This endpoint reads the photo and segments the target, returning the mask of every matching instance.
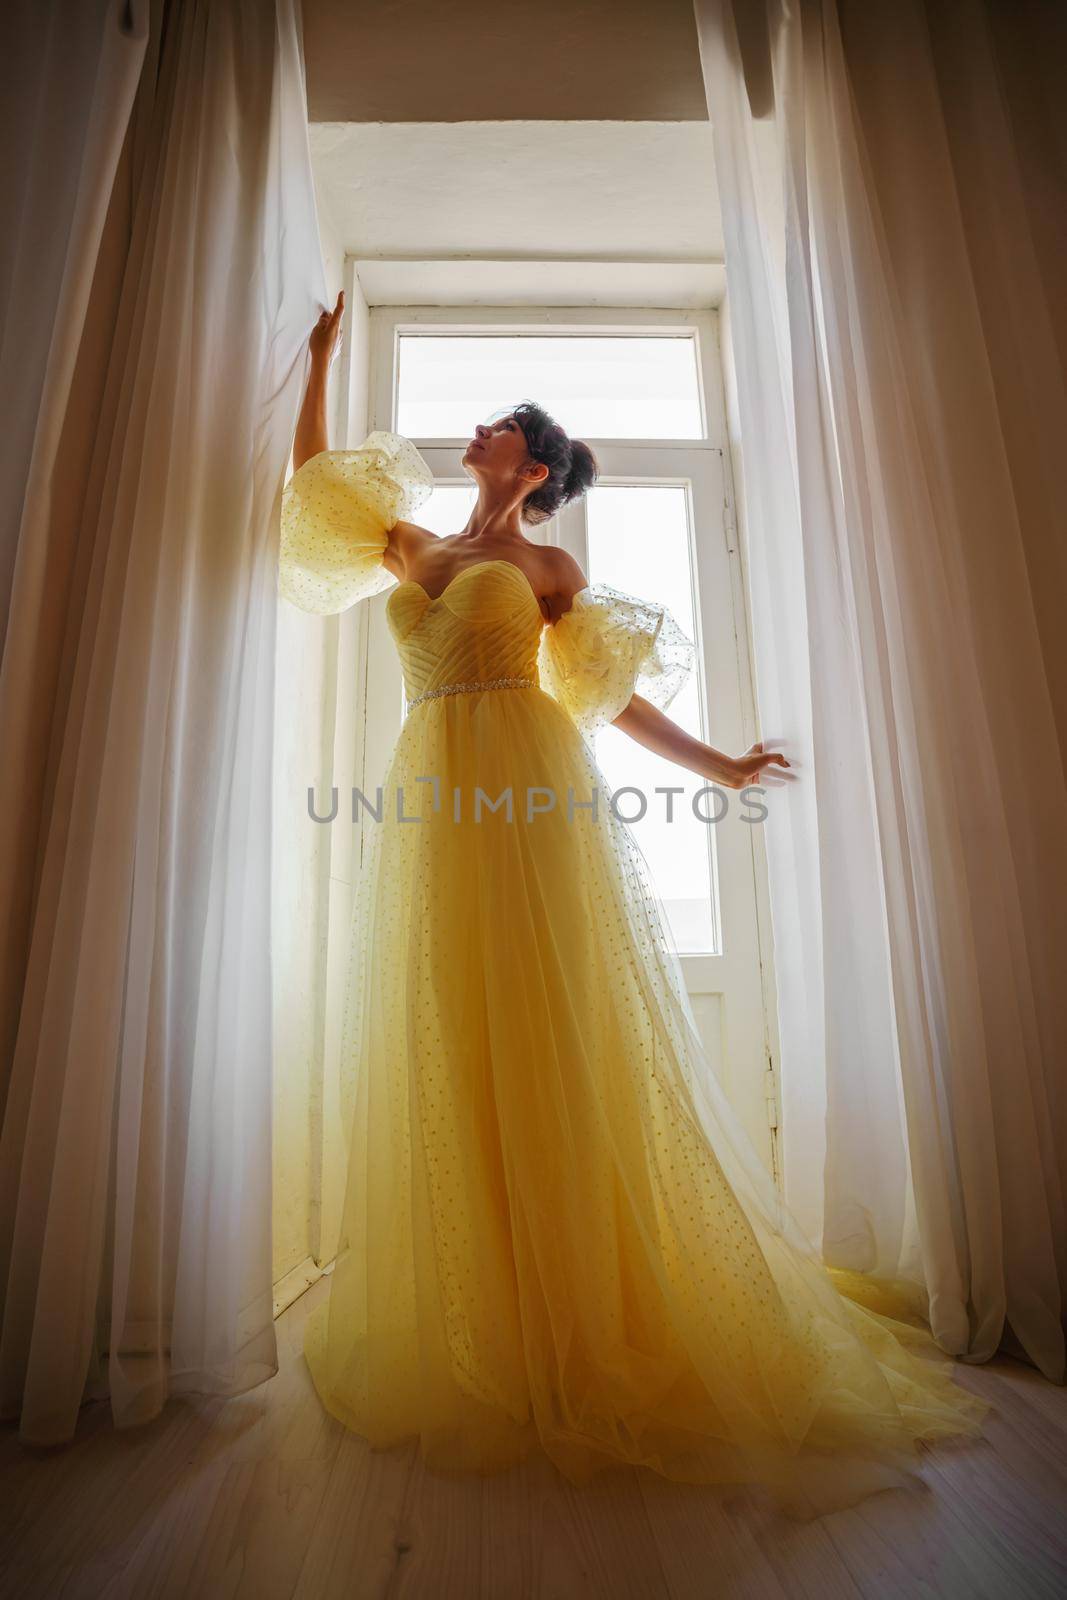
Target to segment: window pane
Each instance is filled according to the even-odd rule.
[[[597,735],[596,758],[611,789],[634,785],[641,793],[620,795],[618,811],[631,826],[665,907],[677,948],[684,953],[717,953],[715,827],[693,815],[692,796],[706,785],[702,778],[655,755],[610,725]],[[668,485],[614,485],[594,488],[588,495],[589,581],[607,583],[627,593],[665,605],[691,640],[697,638],[689,528],[689,497],[685,487]],[[694,736],[703,738],[696,670],[668,709],[669,716]],[[673,820],[667,821],[667,796],[655,792],[657,786],[683,787],[685,793],[672,796]],[[714,796],[700,801],[703,815],[715,817]],[[647,806],[640,816],[643,795]]]
[[[457,534],[465,527],[477,498],[477,486],[472,482],[465,484],[436,484],[431,494],[418,510],[418,525],[442,538]]]
[[[572,437],[606,438],[703,439],[695,337],[687,335],[572,336],[550,335],[431,335],[400,334],[397,431],[412,438],[470,438],[475,426],[529,398],[544,407]]]

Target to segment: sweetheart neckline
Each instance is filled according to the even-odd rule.
[[[422,584],[417,580],[409,578],[398,580],[395,589],[410,585],[420,590],[430,605],[436,604],[444,598],[455,583],[466,574],[486,566],[501,565],[510,567],[522,576],[526,591],[533,602],[543,623],[547,623],[549,619],[545,618],[539,598],[534,590],[528,575],[519,565],[504,558],[487,558],[462,568],[449,581],[439,595],[431,596]]]

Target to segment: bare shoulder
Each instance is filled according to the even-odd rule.
[[[550,609],[550,622],[554,622],[569,609],[575,594],[586,586],[588,581],[579,563],[569,552],[559,547],[545,547],[547,561],[544,569],[546,594]]]

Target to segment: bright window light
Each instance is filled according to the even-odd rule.
[[[692,797],[706,782],[686,769],[667,763],[610,725],[597,734],[596,759],[612,791],[630,785],[641,793],[619,795],[618,812],[630,823],[664,905],[677,950],[687,954],[717,952],[713,889],[716,873],[715,826],[693,815]],[[666,606],[690,640],[697,638],[687,489],[680,485],[608,485],[594,488],[588,496],[589,579]],[[697,738],[703,738],[696,670],[668,708],[668,715]],[[657,787],[681,787],[685,793],[673,795],[673,820],[667,820],[667,796],[655,792]],[[701,804],[703,814],[713,819],[717,811],[708,797]],[[642,795],[647,805],[642,817]]]
[[[442,538],[457,534],[465,527],[477,498],[477,487],[473,482],[467,485],[447,484],[436,484],[430,496],[419,508],[417,519],[418,525]]]
[[[470,438],[475,426],[527,399],[542,405],[572,437],[611,439],[700,439],[705,437],[699,394],[696,340],[692,335],[453,335],[402,333],[399,337],[398,409],[396,429],[409,438]]]

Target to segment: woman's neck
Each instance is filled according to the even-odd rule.
[[[454,540],[470,545],[513,543],[518,544],[527,544],[531,543],[522,530],[521,511],[521,501],[508,502],[486,495],[484,491],[480,491],[465,528]]]

